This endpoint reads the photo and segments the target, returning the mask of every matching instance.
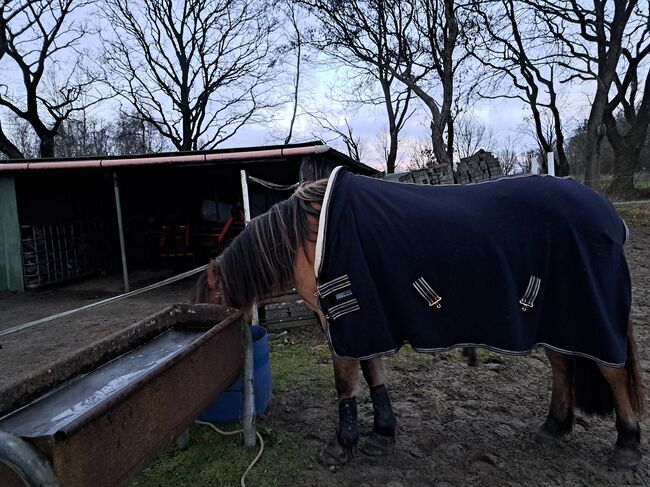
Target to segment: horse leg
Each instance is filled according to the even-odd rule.
[[[361,450],[366,454],[370,456],[379,456],[388,454],[392,451],[395,441],[395,434],[396,420],[392,408],[389,396],[385,384],[385,374],[384,363],[381,358],[373,358],[375,359],[361,361],[361,368],[365,379],[369,387],[374,413],[373,430],[366,438],[361,446]]]
[[[472,347],[463,347],[462,350],[462,356],[467,357],[467,363],[468,365],[473,367],[478,365],[478,360],[477,355],[476,348]]]
[[[355,360],[347,360],[334,357],[333,361],[335,376],[335,383],[338,395],[339,415],[339,421],[336,436],[320,453],[319,460],[323,465],[343,465],[350,461],[356,452],[359,439],[359,432],[357,414],[356,392],[359,378],[359,362]]]
[[[628,385],[628,370],[624,368],[615,368],[600,366],[600,370],[608,383],[613,394],[616,417],[617,439],[615,449],[609,460],[610,466],[616,468],[636,469],[641,461],[642,455],[640,449],[640,430],[637,413],[631,401]]]
[[[574,422],[574,413],[575,399],[572,380],[569,368],[569,362],[566,356],[550,350],[545,350],[548,359],[551,365],[552,373],[552,388],[551,403],[547,417],[543,424],[538,430],[535,438],[537,442],[546,445],[552,445],[556,443],[560,437],[571,432]]]

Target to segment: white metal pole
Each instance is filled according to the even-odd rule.
[[[114,190],[116,206],[118,228],[120,245],[122,262],[122,266],[124,285],[124,291],[129,293],[130,288],[127,265],[127,261],[125,247],[125,240],[123,226],[122,214],[120,197],[119,182],[117,174],[114,170],[113,174]]]
[[[245,170],[241,170],[240,172],[244,209],[244,214],[246,223],[248,223],[251,219],[250,207],[249,194],[247,180],[247,174]]]
[[[243,323],[244,331],[244,353],[243,368],[242,372],[243,376],[242,399],[242,419],[244,434],[244,446],[247,448],[255,448],[257,441],[256,435],[254,379],[254,357],[251,328],[247,323]]]
[[[242,399],[242,420],[244,432],[244,446],[247,448],[254,448],[256,444],[254,376],[253,349],[251,330],[247,323],[243,323],[244,329],[244,352]],[[247,225],[251,218],[249,196],[246,170],[240,170],[245,222]],[[256,326],[259,322],[256,303],[253,304],[252,324]]]
[[[245,221],[246,225],[251,220],[250,205],[249,194],[247,180],[247,174],[245,170],[240,170],[244,210]],[[257,305],[253,304],[252,325],[259,325],[259,318],[258,314]]]
[[[554,158],[554,154],[552,151],[547,153],[547,171],[548,175],[555,176]]]

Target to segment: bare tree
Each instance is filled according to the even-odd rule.
[[[477,34],[481,40],[473,54],[475,58],[487,68],[489,75],[484,78],[483,83],[486,92],[481,93],[481,97],[489,99],[502,98],[519,99],[528,105],[531,111],[534,129],[533,133],[543,154],[557,151],[555,174],[562,176],[569,175],[569,164],[564,148],[564,135],[558,100],[556,67],[554,60],[558,53],[554,44],[547,44],[540,40],[534,11],[525,4],[514,0],[487,1],[475,1],[473,5],[480,24]],[[552,129],[549,134],[545,120],[550,120]],[[514,92],[508,88],[515,87]]]
[[[283,144],[289,144],[293,136],[293,132],[299,106],[299,99],[301,75],[301,71],[303,56],[303,40],[297,7],[294,3],[289,3],[286,8],[286,12],[290,27],[290,32],[287,32],[288,44],[284,50],[284,54],[290,51],[295,51],[295,66],[293,80],[292,114],[290,120],[288,132]]]
[[[454,150],[459,159],[468,157],[476,153],[479,149],[491,150],[495,144],[494,132],[482,122],[472,117],[471,114],[458,117],[455,122]]]
[[[85,110],[79,112],[65,121],[56,137],[55,151],[56,157],[77,157],[107,155],[112,154],[111,139],[111,126],[104,120],[99,117],[90,114]]]
[[[622,80],[628,79],[628,72],[637,68],[650,53],[650,23],[648,17],[648,5],[635,0],[592,0],[591,4],[569,0],[521,0],[535,11],[537,25],[545,29],[544,37],[562,48],[562,55],[556,64],[567,72],[562,82],[587,82],[594,86],[586,128],[586,142],[584,155],[585,181],[588,185],[599,186],[600,174],[598,165],[599,153],[602,141],[607,132],[608,119],[625,96],[627,84]],[[632,73],[631,79],[635,79],[636,75]]]
[[[509,136],[503,141],[503,144],[496,153],[504,175],[512,175],[522,171],[522,163],[523,159],[516,141],[513,137]]]
[[[95,78],[82,66],[82,57],[78,53],[80,42],[87,32],[86,27],[79,22],[80,10],[89,4],[90,0],[27,0],[16,15],[2,21],[3,34],[6,50],[2,63],[6,63],[3,70],[17,74],[14,84],[6,76],[0,83],[0,106],[29,122],[40,141],[40,157],[50,157],[54,155],[54,139],[62,125],[74,112],[84,109],[100,100],[101,96],[87,97]],[[11,157],[21,157],[20,152],[4,133],[0,133],[0,151]],[[14,89],[21,84],[21,90]],[[66,63],[61,62],[65,56]]]
[[[528,149],[530,150],[525,151],[521,159],[521,173],[530,174],[532,171],[534,162],[537,158],[539,164],[539,152],[533,149]]]
[[[5,122],[6,132],[13,142],[14,141],[17,149],[24,158],[37,158],[39,155],[39,141],[31,125],[25,120],[14,114],[10,114]]]
[[[260,118],[264,109],[273,104],[267,94],[272,78],[270,70],[274,63],[270,56],[270,35],[274,26],[269,4],[263,0],[251,2],[244,0],[104,0],[104,12],[114,31],[114,36],[105,40],[106,50],[107,79],[116,93],[133,107],[140,119],[152,125],[178,149],[184,151],[213,148],[229,139],[244,125]]]
[[[401,60],[397,54],[400,31],[406,28],[402,23],[412,24],[412,19],[408,21],[400,3],[392,0],[353,0],[345,2],[334,0],[297,0],[309,8],[319,21],[320,27],[310,39],[311,44],[325,52],[343,66],[349,68],[355,73],[349,91],[356,95],[356,102],[384,106],[387,119],[389,139],[389,148],[386,160],[387,173],[394,172],[398,153],[399,133],[413,112],[411,105],[413,89],[399,77]]]
[[[641,64],[650,52],[650,42],[643,43],[644,38],[650,37],[650,14],[646,10],[646,23],[640,41],[634,46],[634,50],[624,49],[623,54],[627,64],[627,68],[624,75],[617,73],[615,78],[616,94],[609,102],[605,111],[604,120],[608,140],[612,147],[615,157],[615,162],[612,181],[608,189],[611,194],[618,196],[628,196],[634,191],[634,173],[639,164],[640,156],[648,136],[648,129],[650,125],[650,68],[640,69]],[[623,123],[617,123],[614,110],[620,105]],[[639,94],[639,84],[644,75],[645,81]],[[641,69],[642,74],[640,79],[639,73]]]
[[[408,171],[424,169],[432,163],[435,159],[431,147],[430,140],[426,140],[418,138],[416,139],[409,138],[403,142],[407,153],[406,162],[404,165],[404,169]]]
[[[10,22],[18,16],[22,14],[27,8],[38,0],[24,0],[20,1],[12,0],[0,0],[0,60],[5,55],[8,49],[7,34],[7,27]]]
[[[364,140],[354,132],[353,128],[346,117],[343,117],[342,123],[337,124],[330,121],[330,117],[322,113],[309,113],[310,118],[319,126],[320,130],[313,134],[315,137],[322,138],[330,143],[337,141],[343,144],[349,157],[357,161],[361,161],[365,146]]]
[[[152,153],[163,152],[171,149],[169,140],[162,136],[152,124],[142,121],[137,114],[120,111],[117,121],[113,124],[111,132],[111,147],[112,153],[119,155]]]

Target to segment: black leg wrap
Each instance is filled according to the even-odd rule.
[[[370,388],[370,393],[372,401],[374,413],[374,430],[379,434],[385,436],[394,437],[395,435],[396,420],[387,391],[384,385],[381,385]]]
[[[574,412],[569,412],[564,420],[561,420],[555,417],[554,413],[549,413],[544,424],[543,424],[542,428],[548,433],[555,436],[562,436],[567,434],[571,432],[575,421]]]
[[[347,448],[354,448],[358,444],[359,436],[359,431],[357,417],[357,407],[356,398],[352,398],[344,399],[339,401],[339,424],[337,437],[340,445]]]
[[[617,417],[616,423],[616,427],[618,434],[617,438],[616,447],[620,448],[633,449],[638,449],[640,444],[640,430],[638,422],[637,422],[635,427],[629,428],[631,427],[624,425]]]
[[[545,421],[538,430],[535,436],[535,440],[542,445],[551,446],[556,445],[561,437],[571,432],[574,424],[574,413],[571,411],[564,420],[558,420],[552,412],[549,413]]]
[[[636,470],[639,466],[642,459],[642,455],[640,447],[640,431],[638,423],[631,427],[620,422],[617,417],[616,426],[618,435],[615,449],[610,456],[609,461],[609,465],[610,469],[627,469]]]

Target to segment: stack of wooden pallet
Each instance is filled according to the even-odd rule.
[[[307,307],[303,300],[296,293],[292,293],[271,298],[260,304],[260,321],[268,330],[273,331],[284,330],[284,329],[316,325],[317,321],[315,313]]]
[[[412,171],[399,177],[400,182],[415,184],[429,184],[433,185],[444,184],[454,184],[453,174],[450,168],[449,164],[432,164],[423,169]]]
[[[461,159],[457,166],[455,173],[456,182],[460,184],[485,180],[503,175],[502,169],[497,158],[493,156],[490,152],[479,150],[477,153],[469,157]]]

